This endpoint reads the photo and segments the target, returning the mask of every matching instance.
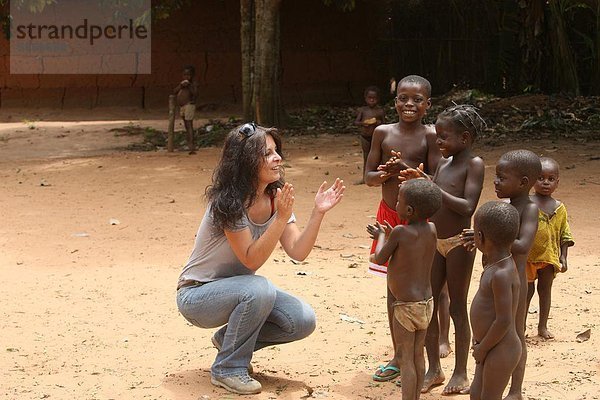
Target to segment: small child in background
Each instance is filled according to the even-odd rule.
[[[528,308],[535,291],[535,280],[538,279],[537,288],[539,299],[539,312],[538,335],[545,339],[551,339],[555,336],[549,331],[547,325],[551,304],[551,292],[553,281],[557,273],[567,271],[567,255],[568,247],[573,246],[574,242],[567,219],[567,210],[563,203],[553,198],[552,195],[559,185],[559,165],[553,158],[541,157],[542,171],[534,186],[534,194],[529,197],[539,208],[538,227],[535,239],[527,260]]]
[[[473,334],[473,356],[476,362],[474,378],[470,388],[470,400],[500,400],[512,373],[521,356],[521,343],[516,331],[515,318],[519,304],[520,280],[511,252],[511,248],[519,230],[519,214],[513,206],[505,202],[493,201],[482,205],[474,215],[474,241],[477,248],[483,253],[484,263],[478,291],[476,293],[471,304],[470,317]]]
[[[440,208],[442,201],[442,194],[439,188],[429,180],[415,179],[402,184],[399,189],[397,198],[396,209],[399,218],[407,221],[407,225],[399,225],[393,228],[388,224],[384,227],[378,222],[374,225],[368,225],[367,229],[372,239],[377,240],[376,252],[370,256],[372,261],[382,265],[389,260],[387,279],[388,290],[394,295],[393,314],[399,326],[395,333],[396,346],[401,351],[401,383],[403,399],[419,399],[425,373],[424,347],[426,332],[433,315],[433,301],[431,285],[431,267],[436,248],[437,235],[435,225],[427,220]]]
[[[366,105],[359,108],[357,114],[354,124],[361,127],[360,139],[363,156],[363,162],[362,177],[356,184],[364,184],[364,179],[365,165],[370,149],[373,132],[375,128],[385,122],[385,110],[379,105],[380,95],[379,87],[373,86],[368,86],[364,92],[364,98]]]
[[[180,114],[183,120],[184,126],[186,130],[187,139],[187,143],[189,154],[196,154],[194,140],[193,121],[196,107],[195,103],[197,96],[197,84],[194,79],[195,73],[195,69],[193,65],[184,66],[182,80],[175,88],[174,93],[176,97],[177,104],[180,108]]]

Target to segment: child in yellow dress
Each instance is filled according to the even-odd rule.
[[[551,339],[555,336],[548,330],[547,325],[551,303],[551,291],[553,280],[558,272],[567,272],[567,255],[568,247],[573,246],[574,242],[567,219],[567,210],[563,203],[552,197],[553,192],[557,189],[559,181],[559,164],[551,158],[542,157],[540,160],[542,164],[542,173],[534,185],[535,192],[530,198],[539,207],[538,229],[528,257],[526,270],[528,282],[528,308],[535,291],[535,280],[538,279],[537,288],[539,299],[539,312],[538,335],[545,339]]]

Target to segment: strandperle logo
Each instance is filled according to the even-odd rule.
[[[47,4],[36,1],[19,0],[11,2],[10,57],[10,74],[149,74],[151,70],[151,15],[150,0],[96,0],[55,0]]]
[[[81,24],[74,27],[70,25],[35,25],[31,23],[28,25],[20,25],[16,26],[16,39],[31,39],[29,40],[44,39],[69,40],[78,39],[89,40],[89,45],[94,45],[94,41],[103,38],[110,39],[144,39],[148,38],[148,29],[143,25],[134,25],[133,19],[129,19],[128,23],[123,25],[106,25],[104,26],[89,24],[86,17]]]

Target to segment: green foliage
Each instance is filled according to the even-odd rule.
[[[56,3],[56,0],[11,0],[10,2],[12,6],[18,9],[26,9],[33,13],[38,13],[43,11],[46,6],[51,4]]]
[[[190,4],[190,0],[159,0],[159,1],[153,1],[152,12],[153,19],[157,20],[166,19],[170,17],[173,12],[182,8]]]
[[[560,111],[556,110],[546,110],[540,115],[535,115],[528,118],[521,124],[521,129],[537,129],[554,130],[552,131],[558,130],[565,131],[569,125],[567,121],[563,116]]]

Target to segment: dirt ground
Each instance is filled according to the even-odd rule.
[[[25,119],[24,112],[2,113],[0,128],[0,264],[2,284],[0,288],[0,398],[13,399],[234,399],[233,395],[209,384],[209,368],[216,353],[209,340],[213,331],[194,328],[178,314],[174,298],[177,277],[190,252],[205,205],[202,197],[220,150],[206,147],[192,157],[182,152],[125,152],[122,148],[140,137],[116,136],[108,129],[133,123],[165,130],[166,122],[151,114],[136,115],[123,110],[96,115],[85,113],[41,113]],[[296,263],[278,249],[260,271],[281,287],[306,299],[316,310],[319,325],[313,335],[303,341],[257,351],[252,362],[264,389],[255,399],[297,399],[310,397],[333,399],[381,399],[401,396],[394,383],[376,383],[370,378],[376,367],[389,359],[391,347],[385,310],[385,280],[366,273],[369,241],[364,226],[373,221],[380,189],[352,184],[360,178],[362,162],[358,141],[351,134],[284,137],[287,179],[296,186],[299,225],[307,220],[316,189],[322,181],[342,177],[348,185],[344,201],[327,215],[314,250],[305,263]],[[557,197],[566,203],[576,244],[569,252],[569,271],[555,280],[550,326],[557,338],[548,342],[536,337],[537,314],[528,315],[529,355],[524,387],[528,400],[599,399],[600,294],[598,241],[600,221],[600,142],[520,141],[491,148],[477,147],[486,162],[486,179],[482,202],[494,198],[492,182],[495,162],[504,151],[522,147],[556,158],[563,167]],[[475,292],[482,266],[478,255],[474,271],[470,299]],[[447,376],[452,372],[453,353],[442,362]],[[442,385],[421,399],[441,399]],[[579,343],[575,336],[591,328],[591,339]]]

